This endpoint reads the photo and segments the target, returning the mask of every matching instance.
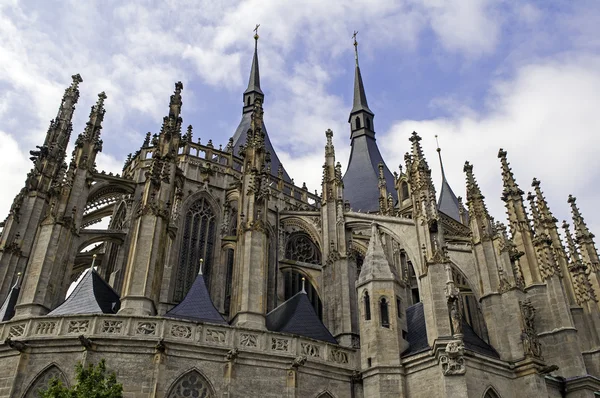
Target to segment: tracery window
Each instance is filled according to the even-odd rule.
[[[230,306],[232,290],[232,286],[233,270],[235,254],[234,250],[230,248],[231,249],[227,249],[227,256],[226,263],[227,267],[226,272],[226,286],[225,291],[224,310],[225,314],[229,314],[230,310]]]
[[[180,255],[174,295],[174,301],[178,302],[182,300],[191,287],[199,270],[199,260],[203,258],[203,273],[206,284],[210,287],[210,277],[213,259],[213,255],[215,239],[215,215],[207,199],[201,198],[193,203],[187,211],[183,223],[182,238],[180,250]]]
[[[35,398],[39,397],[39,391],[42,390],[47,389],[52,378],[53,379],[57,379],[61,381],[64,386],[68,386],[66,379],[62,371],[56,366],[52,365],[42,372],[36,379],[30,387],[24,397],[25,398]]]
[[[312,240],[309,235],[303,232],[295,232],[289,238],[286,247],[286,258],[291,260],[303,262],[317,265],[321,264],[321,254],[318,247]]]
[[[197,371],[190,371],[175,382],[168,395],[167,398],[213,398],[214,396],[205,378]]]
[[[287,300],[302,290],[302,279],[304,275],[297,271],[288,269],[283,271],[284,281],[284,299]],[[315,288],[309,280],[305,277],[305,290],[309,300],[319,318],[322,319],[322,303]]]

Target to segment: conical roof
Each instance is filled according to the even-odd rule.
[[[20,290],[19,279],[10,290],[8,295],[0,308],[0,322],[4,322],[9,320],[13,317],[15,312],[15,308]]]
[[[62,315],[87,314],[94,314],[98,313],[111,314],[117,313],[120,307],[120,297],[103,279],[95,270],[89,269],[66,300],[60,305],[48,314],[49,316]]]
[[[355,70],[354,92],[353,101],[353,107],[351,111],[350,115],[360,111],[364,111],[374,116],[373,112],[369,109],[368,104],[361,73],[360,68],[357,63]]]
[[[266,315],[266,325],[268,330],[276,332],[280,332],[293,334],[327,342],[333,344],[337,344],[336,340],[318,317],[312,305],[304,291],[300,291],[282,304]]]
[[[165,317],[184,319],[199,322],[207,322],[221,324],[228,324],[215,307],[209,295],[203,275],[200,272],[187,294],[181,302],[165,314]]]
[[[442,185],[438,202],[438,210],[449,216],[455,220],[461,223],[460,216],[460,204],[457,197],[454,193],[452,189],[445,178],[443,178]]]
[[[255,92],[260,94],[264,94],[263,93],[260,87],[260,79],[259,68],[257,48],[257,41],[255,41],[255,49],[251,69],[248,86],[244,94],[249,94],[247,93]]]

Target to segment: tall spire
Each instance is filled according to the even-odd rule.
[[[355,49],[355,73],[354,88],[353,107],[350,114],[349,122],[351,122],[352,127],[352,131],[358,130],[362,128],[373,131],[372,120],[374,113],[369,109],[361,73],[358,61],[358,43],[356,39],[357,32],[355,31],[353,35],[353,42]],[[363,112],[371,116],[369,117],[371,118],[363,117],[359,114]],[[357,118],[353,123],[352,119],[356,114]]]
[[[248,86],[244,94],[244,101],[245,107],[250,106],[253,104],[255,98],[259,96],[263,97],[264,95],[260,87],[260,78],[258,58],[257,45],[259,37],[258,32],[257,34],[260,24],[257,24],[254,30],[255,49],[251,68]]]
[[[355,74],[353,107],[349,116],[349,120],[351,131],[351,152],[347,170],[343,178],[344,190],[344,198],[349,200],[351,206],[353,210],[371,212],[380,210],[380,180],[379,163],[384,164],[383,171],[387,192],[391,193],[393,205],[397,200],[397,192],[395,188],[394,177],[384,162],[375,140],[375,133],[373,121],[375,115],[368,107],[365,91],[358,62],[358,43],[356,39],[357,32],[352,35],[355,52]]]
[[[437,146],[436,151],[437,151],[439,160],[442,177],[443,181],[447,180],[446,179],[443,163],[441,155],[441,148],[440,148],[438,139],[438,135],[435,135],[436,143]]]

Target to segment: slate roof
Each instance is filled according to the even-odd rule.
[[[15,308],[20,290],[20,285],[18,281],[14,285],[10,290],[8,295],[0,308],[0,322],[4,322],[9,320],[13,317],[15,312]]]
[[[164,315],[166,317],[176,318],[189,320],[197,322],[207,322],[221,324],[228,324],[215,307],[209,295],[203,275],[199,274],[187,294],[181,302]]]
[[[438,210],[451,217],[456,221],[460,222],[460,215],[459,210],[460,206],[457,197],[449,185],[445,177],[442,182],[442,186],[438,203]]]
[[[410,345],[408,349],[401,355],[405,357],[419,353],[430,349],[427,340],[427,332],[424,314],[423,303],[418,303],[407,308],[406,312],[407,320],[407,340]],[[463,320],[463,339],[466,349],[484,355],[496,358],[500,356],[494,348],[479,337],[465,320]]]
[[[246,144],[247,137],[247,133],[250,128],[251,122],[251,112],[247,112],[242,115],[242,118],[233,136],[234,155],[239,156],[240,145]],[[264,122],[262,125],[262,130],[265,134],[265,149],[271,153],[271,174],[277,178],[278,169],[281,162],[278,157],[268,135]],[[284,167],[283,172],[283,178],[287,183],[292,181]]]
[[[358,64],[355,69],[354,95],[353,98],[353,107],[351,111],[350,118],[355,112],[364,111],[368,113],[373,116],[374,115],[368,106],[368,104],[362,79],[362,76]]]
[[[102,278],[94,269],[89,269],[77,285],[73,291],[64,302],[48,314],[53,316],[58,315],[91,314],[99,313],[110,314],[117,313],[120,307],[120,297]]]
[[[352,147],[348,167],[343,177],[344,191],[344,199],[349,201],[352,209],[356,211],[368,212],[379,210],[379,189],[378,185],[379,181],[379,163],[383,163],[384,167],[383,171],[388,193],[392,194],[395,203],[397,200],[397,193],[394,184],[394,177],[386,165],[377,146],[375,138],[366,135],[362,135],[352,139],[351,145]]]
[[[269,331],[288,333],[302,336],[334,344],[338,344],[336,340],[318,317],[312,306],[305,292],[301,291],[267,314],[266,319],[266,326]]]

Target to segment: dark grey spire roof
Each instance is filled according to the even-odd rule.
[[[461,223],[460,216],[460,205],[456,196],[445,178],[443,178],[441,191],[440,196],[438,202],[438,210],[451,217],[457,221]]]
[[[248,86],[244,94],[255,92],[260,94],[264,94],[263,93],[260,87],[260,80],[259,67],[257,49],[257,40],[255,40],[255,48],[249,80]]]
[[[366,96],[360,68],[357,64],[355,70],[354,92],[353,103],[353,107],[350,114],[354,114],[355,112],[364,111],[368,113],[373,116],[373,112],[369,109]]]
[[[423,303],[418,303],[407,308],[406,312],[407,320],[407,340],[409,343],[409,347],[406,351],[402,353],[402,358],[425,351],[429,349],[427,338],[426,322],[425,321]],[[499,358],[499,355],[494,348],[483,340],[476,334],[468,323],[463,319],[462,323],[463,335],[463,339],[466,349],[491,357]]]
[[[233,136],[234,155],[239,156],[240,145],[246,144],[247,137],[247,133],[250,128],[251,122],[251,113],[243,113],[241,121]],[[265,149],[271,153],[271,174],[277,178],[278,169],[281,163],[271,142],[264,123],[262,124],[262,130],[265,134]],[[284,167],[283,169],[283,178],[287,183],[292,181]]]
[[[377,211],[379,208],[379,171],[378,167],[379,163],[383,163],[384,167],[383,171],[388,193],[397,201],[397,193],[394,184],[394,177],[384,162],[376,143],[375,139],[365,134],[352,139],[351,145],[352,147],[348,168],[343,178],[344,190],[344,198],[350,202],[351,208],[357,211],[360,210],[364,212],[371,211]]]
[[[301,291],[267,314],[266,319],[266,325],[268,330],[278,332],[289,333],[327,342],[334,344],[338,343],[318,317],[312,306],[305,292]]]
[[[0,308],[0,322],[4,322],[9,320],[13,317],[15,312],[15,308],[20,290],[20,285],[18,280],[13,286],[10,291],[4,302]]]
[[[66,300],[60,305],[48,314],[52,316],[57,315],[92,314],[98,313],[113,314],[119,310],[120,306],[120,297],[102,278],[94,269],[89,269]]]
[[[438,202],[438,210],[457,221],[461,223],[460,216],[460,204],[457,197],[454,193],[449,184],[446,178],[441,155],[441,150],[439,145],[437,149],[439,159],[442,177],[442,185]],[[465,211],[463,211],[464,216],[466,217],[468,213]],[[436,139],[437,141],[437,134]]]
[[[215,307],[210,297],[202,274],[199,274],[187,294],[181,302],[165,314],[165,317],[177,318],[200,322],[207,322],[221,324],[228,324]]]

